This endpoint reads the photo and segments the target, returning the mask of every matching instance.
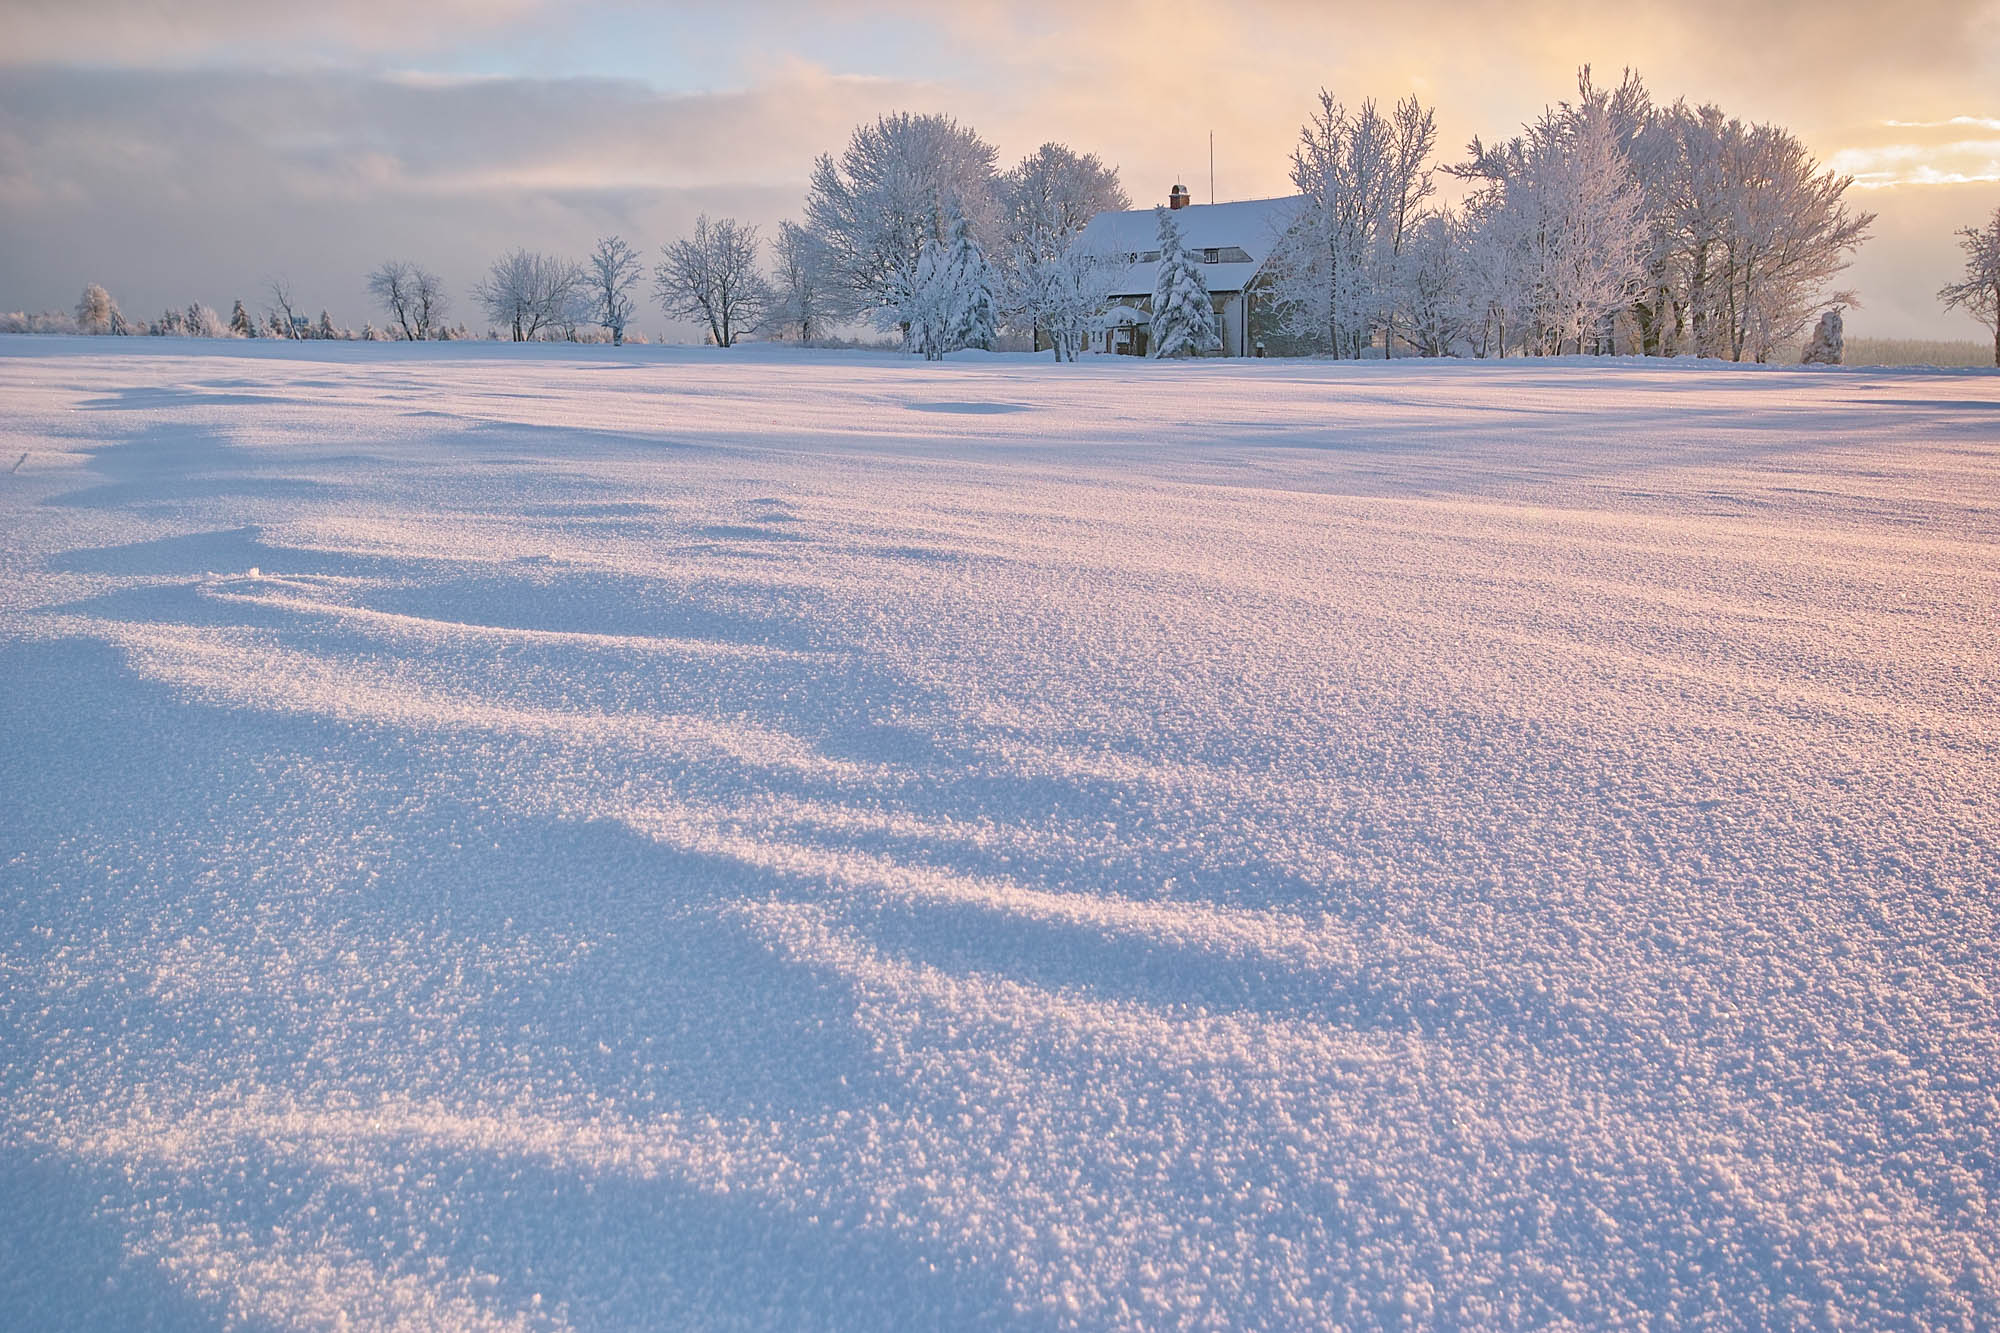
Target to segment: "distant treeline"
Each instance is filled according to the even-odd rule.
[[[1266,255],[1252,282],[1288,348],[1341,358],[1601,353],[1788,360],[1818,318],[1809,360],[1841,360],[1841,311],[1856,299],[1834,285],[1875,221],[1846,200],[1853,179],[1828,170],[1785,128],[1736,120],[1714,105],[1658,102],[1632,71],[1615,88],[1595,84],[1586,66],[1575,94],[1500,142],[1474,138],[1456,163],[1438,159],[1434,112],[1412,96],[1383,111],[1370,99],[1351,109],[1323,89],[1297,140],[1282,225],[1258,241]],[[638,342],[631,327],[642,282],[666,315],[692,321],[721,348],[747,337],[819,343],[841,328],[868,326],[929,357],[961,347],[1038,346],[1074,358],[1120,297],[1119,319],[1151,319],[1153,354],[1218,351],[1200,263],[1184,263],[1176,218],[1159,209],[1158,283],[1149,300],[1124,287],[1141,256],[1090,252],[1085,231],[1095,214],[1131,207],[1115,167],[1054,142],[1001,171],[995,148],[949,116],[897,113],[857,127],[842,153],[817,159],[799,220],[783,222],[767,243],[755,226],[704,216],[650,265],[622,236],[602,236],[584,260],[517,248],[498,258],[470,293],[489,338]],[[472,337],[439,278],[422,264],[396,258],[367,276],[384,322],[354,331],[305,313],[284,280],[270,282],[255,314],[239,300],[226,318],[200,303],[134,322],[94,283],[72,314],[0,315],[0,330],[278,338],[439,339]],[[1966,272],[1938,297],[1995,329],[1994,363],[2000,364],[2000,209],[1988,226],[1961,230]],[[1459,207],[1434,202],[1440,172],[1470,183]],[[1963,357],[1956,344],[1939,344],[1935,359]]]

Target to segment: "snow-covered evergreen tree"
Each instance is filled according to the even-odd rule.
[[[950,349],[971,348],[990,349],[996,333],[997,311],[994,290],[994,273],[974,237],[969,223],[962,217],[954,222],[946,266],[951,306]]]
[[[899,311],[907,348],[932,361],[941,360],[951,348],[950,339],[959,319],[957,295],[952,284],[948,252],[934,241],[925,245],[919,256]]]
[[[1163,206],[1155,209],[1160,251],[1150,323],[1151,356],[1158,358],[1182,355],[1199,355],[1220,349],[1220,342],[1214,307],[1199,266],[1188,254],[1170,210]]]
[[[229,332],[233,337],[252,338],[256,336],[254,324],[242,302],[239,298],[234,304],[228,327]]]
[[[928,243],[923,249],[898,316],[906,331],[907,346],[932,361],[965,347],[990,347],[995,333],[996,306],[993,290],[993,271],[981,252],[968,224],[961,218],[951,226],[949,244]]]
[[[316,339],[327,340],[340,340],[344,334],[331,322],[330,313],[323,309],[316,326],[313,335]]]

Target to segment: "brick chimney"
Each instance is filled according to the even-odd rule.
[[[1177,183],[1172,188],[1169,195],[1168,204],[1170,209],[1176,210],[1186,207],[1190,201],[1189,192],[1184,185]]]

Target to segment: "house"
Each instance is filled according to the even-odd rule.
[[[1304,200],[1299,196],[1200,205],[1190,203],[1187,188],[1176,183],[1167,200],[1187,251],[1201,264],[1204,280],[1216,307],[1225,356],[1254,355],[1270,317],[1269,298],[1258,283],[1265,264]],[[1078,244],[1088,252],[1110,256],[1124,264],[1111,284],[1101,350],[1144,356],[1159,256],[1157,219],[1149,208],[1096,215],[1081,234]]]

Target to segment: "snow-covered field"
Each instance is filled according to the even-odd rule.
[[[1663,365],[909,362],[856,354],[0,339],[0,1322],[9,1327],[749,1328],[1983,1325],[2000,1322],[2000,377]]]

